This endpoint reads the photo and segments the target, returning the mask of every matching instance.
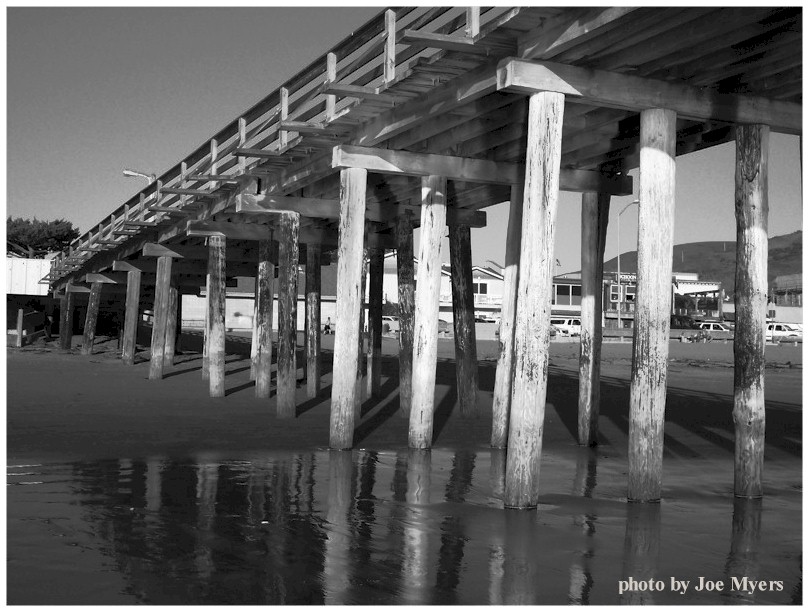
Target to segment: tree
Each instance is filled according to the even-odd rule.
[[[64,250],[69,246],[70,242],[79,236],[79,230],[73,227],[72,223],[63,219],[48,221],[7,217],[7,241],[10,247],[15,247],[25,253],[30,257],[40,257],[50,252],[55,252]]]

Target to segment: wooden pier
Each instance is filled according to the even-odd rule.
[[[486,225],[486,207],[511,200],[500,355],[493,402],[492,447],[507,448],[504,504],[526,509],[537,506],[546,390],[558,191],[582,193],[582,237],[583,317],[578,415],[580,445],[598,444],[601,274],[610,197],[639,194],[638,282],[630,404],[628,499],[650,503],[661,499],[676,156],[729,142],[736,143],[735,201],[714,205],[736,211],[738,234],[734,404],[728,408],[736,423],[735,495],[761,497],[765,418],[763,384],[767,250],[767,161],[769,132],[801,135],[801,7],[494,7],[404,7],[386,10],[282,84],[75,241],[68,252],[55,259],[48,279],[67,322],[74,292],[90,293],[82,352],[91,352],[100,295],[114,291],[125,306],[122,361],[133,365],[137,324],[142,307],[154,308],[149,379],[160,380],[173,358],[182,295],[207,289],[203,371],[211,396],[224,396],[225,288],[235,275],[258,278],[252,369],[258,398],[269,397],[271,359],[278,365],[274,408],[278,417],[295,418],[297,373],[301,369],[310,399],[320,394],[320,266],[337,258],[337,315],[331,399],[330,448],[351,449],[361,401],[380,391],[381,257],[385,250],[397,250],[400,310],[400,412],[410,448],[428,449],[432,442],[441,242],[450,230],[459,410],[474,419],[480,402],[472,309],[470,228]],[[296,312],[299,266],[306,267],[306,364],[296,364]],[[369,348],[362,346],[364,270],[370,270]],[[270,337],[275,275],[280,340],[274,357]],[[414,284],[413,228],[422,232]],[[70,348],[70,336],[62,333],[61,347]],[[639,168],[636,187],[627,172]]]

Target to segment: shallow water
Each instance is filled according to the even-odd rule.
[[[676,604],[798,603],[801,599],[801,469],[782,470],[762,501],[736,501],[718,481],[729,469],[710,460],[672,461],[665,467],[667,488],[661,505],[627,504],[624,500],[626,460],[603,451],[572,447],[543,458],[542,502],[536,511],[502,509],[504,453],[491,449],[412,451],[314,451],[233,458],[211,454],[185,458],[155,457],[44,464],[33,461],[8,467],[8,604],[614,604],[637,603]],[[781,587],[749,594],[732,589],[731,577],[781,581]],[[620,580],[662,580],[665,589],[619,592]],[[699,578],[725,582],[720,592],[695,591]],[[691,581],[684,595],[670,589],[672,578]]]

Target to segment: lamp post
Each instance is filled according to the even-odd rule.
[[[156,180],[156,174],[149,174],[129,169],[123,169],[123,175],[129,177],[139,177],[145,179],[150,184]]]
[[[620,226],[621,216],[631,205],[640,203],[639,202],[638,198],[625,206],[617,215],[617,281],[619,292],[617,304],[617,322],[619,327],[622,328],[621,311],[620,305],[623,297],[620,268],[620,255],[621,251],[620,242]]]

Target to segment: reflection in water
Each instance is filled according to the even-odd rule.
[[[594,584],[591,566],[591,560],[594,555],[594,546],[593,537],[596,531],[596,514],[589,513],[574,516],[574,524],[580,527],[585,538],[586,547],[577,552],[571,564],[568,603],[578,605],[590,605],[590,594]],[[591,499],[596,484],[597,451],[592,447],[578,449],[576,470],[572,494]]]
[[[43,584],[55,586],[49,593],[66,593],[66,584],[78,595],[64,603],[91,602],[88,594],[118,597],[132,604],[433,604],[604,604],[651,602],[650,593],[617,595],[616,578],[656,576],[659,556],[686,575],[698,566],[706,576],[766,576],[784,580],[784,594],[703,594],[710,605],[727,600],[786,603],[800,598],[801,569],[791,562],[800,556],[800,536],[772,531],[766,538],[761,501],[736,500],[729,551],[727,499],[708,509],[705,496],[691,506],[667,507],[668,530],[661,532],[660,504],[627,504],[597,496],[597,456],[593,449],[581,449],[555,473],[555,489],[573,494],[547,497],[534,512],[502,509],[505,450],[436,450],[366,451],[362,450],[287,453],[227,461],[211,453],[190,459],[157,457],[46,465],[9,473],[8,548],[9,603],[39,603]],[[780,502],[767,525],[799,525],[800,507]],[[600,487],[621,489],[606,479],[622,472],[599,457]],[[677,604],[681,599],[656,592],[656,601]],[[717,552],[729,554],[717,569]],[[699,507],[699,515],[682,511]]]
[[[751,499],[734,497],[731,545],[726,562],[726,575],[729,585],[733,588],[732,577],[740,578],[747,577],[755,578],[760,576],[757,558],[761,529],[762,498]],[[733,600],[742,603],[754,603],[754,597],[746,591],[734,590],[728,593]]]
[[[622,577],[627,578],[631,577],[642,580],[657,577],[657,571],[660,548],[660,517],[661,505],[657,503],[628,503],[624,548],[624,561]],[[652,591],[644,590],[630,590],[620,596],[620,604],[655,604]]]

